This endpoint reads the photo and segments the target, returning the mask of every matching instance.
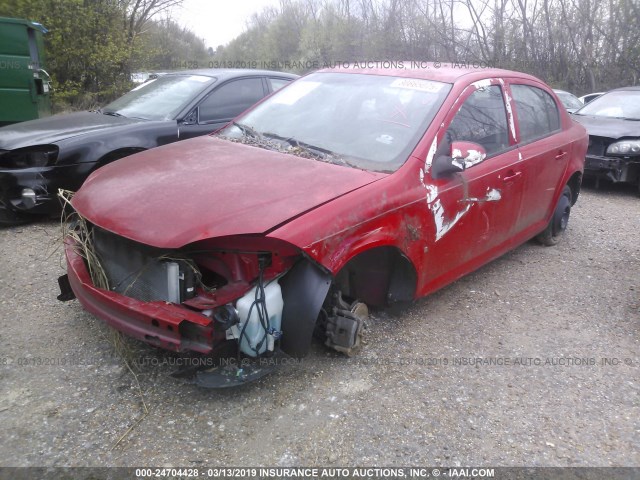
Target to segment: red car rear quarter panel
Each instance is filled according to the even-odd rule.
[[[177,248],[206,238],[242,234],[260,234],[321,204],[385,176],[378,174],[321,162],[210,137],[201,137],[137,154],[106,166],[93,174],[73,198],[73,205],[79,213],[100,227],[138,242],[162,248]]]

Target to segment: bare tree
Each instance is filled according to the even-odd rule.
[[[126,13],[125,26],[130,45],[132,44],[137,36],[142,33],[144,28],[148,21],[159,14],[167,11],[182,4],[184,0],[118,0]]]
[[[269,15],[260,13],[247,32],[225,49],[227,55],[260,55],[266,58],[296,57],[323,62],[332,61],[396,59],[479,62],[532,73],[556,87],[565,88],[581,93],[637,83],[640,76],[640,2],[634,0],[282,0],[281,9]]]

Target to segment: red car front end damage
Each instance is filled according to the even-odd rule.
[[[241,353],[254,358],[277,351],[276,344],[291,355],[305,355],[331,283],[331,271],[311,256],[305,248],[269,234],[294,218],[311,214],[314,209],[389,176],[385,174],[354,170],[301,158],[270,151],[205,137],[164,149],[165,156],[158,158],[157,150],[106,167],[94,174],[72,200],[78,221],[65,240],[69,286],[84,308],[121,332],[158,347],[174,351],[209,354],[236,340]],[[363,306],[357,302],[346,304],[338,297],[335,306],[347,311],[328,315],[323,324],[329,333],[325,341],[329,345],[348,354],[359,345],[363,322]],[[211,158],[202,149],[215,153],[221,169],[215,171],[215,183],[208,174],[193,176],[192,172],[206,172]],[[183,174],[170,177],[172,181],[158,188],[178,156]],[[348,316],[350,324],[339,332],[336,315]],[[245,194],[266,181],[267,187],[260,196]],[[300,190],[290,188],[287,184],[293,176]],[[271,165],[268,173],[260,166],[267,162]],[[274,208],[266,211],[261,207],[265,202]],[[113,189],[114,181],[121,189]]]
[[[94,286],[84,260],[78,251],[76,242],[69,240],[65,247],[67,261],[68,281],[73,291],[84,308],[101,319],[114,328],[132,337],[159,347],[174,351],[182,351],[191,350],[206,354],[211,352],[214,341],[214,334],[211,319],[198,313],[187,310],[181,306],[161,301],[147,302],[138,300]]]
[[[211,353],[215,346],[225,340],[225,330],[219,321],[217,309],[234,303],[253,288],[250,282],[262,274],[265,282],[272,280],[289,270],[300,256],[300,252],[291,246],[269,240],[258,242],[246,238],[199,242],[187,249],[166,250],[155,256],[179,262],[199,275],[199,279],[178,270],[177,297],[170,300],[148,300],[153,296],[172,295],[165,291],[147,291],[154,288],[145,269],[155,276],[160,275],[152,268],[153,260],[147,261],[141,272],[136,270],[136,277],[126,278],[106,266],[110,279],[117,281],[110,289],[96,287],[93,282],[79,241],[68,237],[65,246],[70,286],[84,308],[102,319],[111,326],[130,336],[159,347],[178,352],[193,351],[205,354]],[[100,257],[122,258],[122,247],[131,252],[146,250],[145,246],[117,237],[93,225],[91,237]],[[226,251],[222,245],[230,245],[243,251]],[[128,255],[123,259],[135,262],[135,256]]]
[[[350,108],[359,108],[357,119],[343,118],[346,130],[357,124],[364,139],[372,138],[373,146],[334,126],[321,148],[274,130],[289,119],[260,128],[260,112],[274,104],[273,117],[322,90],[323,73],[305,77],[249,112],[227,127],[228,138],[205,137],[145,152],[111,164],[93,174],[72,200],[81,222],[66,241],[69,285],[85,308],[122,332],[153,345],[173,350],[210,354],[220,345],[234,344],[245,357],[260,358],[282,351],[291,356],[306,355],[314,332],[331,348],[351,355],[359,347],[367,306],[382,306],[426,295],[452,282],[538,234],[544,244],[555,244],[565,230],[571,206],[578,199],[587,141],[586,131],[571,120],[548,87],[532,76],[499,70],[465,71],[444,69],[413,71],[340,71],[340,76],[358,75],[360,100],[349,91]],[[289,126],[303,137],[317,117],[332,115],[340,122],[343,103],[322,99],[316,110],[300,109]],[[377,98],[366,85],[368,76],[388,79]],[[413,116],[431,102],[433,115],[419,122]],[[328,71],[328,80],[337,82],[332,93],[350,82]],[[413,132],[405,150],[392,150]],[[361,165],[352,163],[365,156],[376,161]],[[540,118],[540,105],[549,110]]]

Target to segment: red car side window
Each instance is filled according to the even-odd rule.
[[[460,141],[467,141],[479,144],[485,148],[488,157],[503,151],[509,147],[508,125],[503,97],[500,86],[494,85],[478,89],[468,97],[453,119],[446,133],[447,142]]]
[[[512,84],[511,89],[517,110],[520,129],[520,143],[528,143],[533,140],[541,138],[559,130],[560,128],[560,118],[558,108],[551,95],[539,88],[528,85]]]

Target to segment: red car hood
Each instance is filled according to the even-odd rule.
[[[71,201],[75,209],[92,223],[112,232],[138,242],[162,248],[177,248],[202,239],[227,235],[263,233],[301,213],[379,179],[386,175],[326,163],[205,136],[160,147],[115,162],[100,169],[91,175]]]

